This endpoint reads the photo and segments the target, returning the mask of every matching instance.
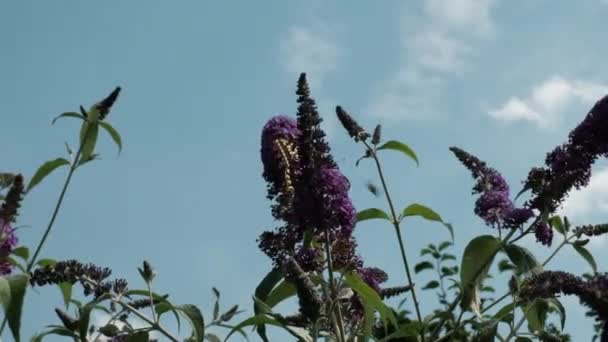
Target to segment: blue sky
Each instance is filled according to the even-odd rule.
[[[274,227],[266,199],[259,155],[260,129],[273,114],[296,114],[295,85],[299,72],[307,72],[337,161],[352,183],[351,193],[357,209],[385,204],[367,192],[365,183],[376,178],[371,164],[353,165],[362,152],[335,122],[333,108],[340,103],[368,128],[382,122],[386,138],[404,140],[420,156],[420,167],[395,153],[384,156],[389,183],[399,207],[415,202],[427,204],[455,226],[458,255],[473,236],[490,232],[474,214],[470,175],[447,150],[452,144],[469,150],[503,173],[516,193],[531,166],[541,165],[547,152],[564,140],[569,130],[581,120],[594,102],[608,92],[607,46],[604,42],[608,2],[597,0],[575,2],[474,0],[427,0],[415,2],[387,1],[375,6],[350,2],[295,1],[243,2],[162,1],[46,2],[21,1],[0,3],[0,99],[4,129],[0,139],[4,171],[21,171],[28,179],[43,161],[64,155],[64,141],[76,145],[77,124],[66,120],[51,127],[50,122],[55,115],[94,103],[119,84],[124,90],[109,120],[123,134],[124,150],[120,157],[107,136],[98,145],[104,159],[81,169],[75,177],[43,257],[74,258],[112,267],[115,275],[130,279],[133,287],[142,286],[135,270],[144,258],[150,260],[159,272],[156,290],[169,293],[176,303],[195,303],[210,313],[212,285],[221,289],[225,305],[237,303],[250,310],[252,291],[271,266],[269,260],[257,250],[255,239],[263,230]],[[377,223],[361,223],[355,232],[366,263],[387,269],[392,286],[405,281],[390,227]],[[608,167],[598,162],[589,188],[570,196],[563,209],[576,224],[604,223],[608,207]],[[53,175],[27,197],[18,223],[32,227],[20,231],[20,240],[33,246],[41,236],[65,176],[65,170]],[[29,292],[24,315],[25,337],[56,321],[51,307],[62,305],[58,291],[52,287]],[[449,238],[439,225],[413,219],[404,225],[409,257],[415,260],[422,246]],[[564,299],[569,311],[567,330],[578,342],[591,339],[591,321],[584,318],[575,298]],[[580,273],[590,268],[572,251],[565,251],[547,267]],[[607,240],[599,238],[590,243],[601,270],[605,270]],[[541,257],[550,251],[531,240],[523,242]],[[423,312],[430,313],[435,294],[423,293]],[[417,281],[423,284],[430,274]]]

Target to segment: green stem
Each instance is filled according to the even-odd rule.
[[[503,249],[507,242],[515,232],[517,230],[513,229],[501,240],[500,247],[496,249],[490,258],[487,259],[482,266],[478,269],[473,278],[474,279],[478,277],[485,268],[489,266],[489,265],[493,260],[496,254],[502,249]],[[448,318],[443,318],[433,333],[433,337],[437,336],[437,333],[439,333],[441,328],[447,319]],[[451,308],[450,312],[454,310],[456,306],[455,304],[461,299],[459,295],[451,305],[452,310]],[[460,326],[456,326],[453,330],[456,330]],[[438,341],[442,339],[436,340]]]
[[[136,309],[127,303],[121,301],[114,298],[112,298],[112,302],[113,301],[132,313],[141,319],[152,327],[160,332],[172,341],[175,342],[179,342],[179,340],[175,337],[168,331],[159,324],[151,320]]]
[[[420,306],[416,294],[415,288],[413,285],[412,277],[406,254],[405,248],[402,236],[401,234],[400,223],[393,204],[382,169],[378,156],[375,151],[367,142],[363,141],[363,142],[370,152],[374,160],[383,189],[386,198],[391,212],[392,219],[392,223],[395,229],[402,259],[408,282],[411,287],[411,293],[418,321],[422,323],[422,316],[420,312]],[[424,326],[421,332],[422,342],[426,341],[425,340]]]
[[[511,329],[511,331],[505,340],[507,342],[511,340],[517,333],[517,332],[521,327],[526,320],[526,314],[529,309],[525,311],[527,312],[523,312],[523,316],[521,318],[515,326],[515,327]]]
[[[110,319],[107,323],[108,324],[110,324],[126,311],[128,310],[124,309],[122,310],[121,310],[113,316]],[[100,330],[93,341],[99,341],[100,336],[101,338],[102,333]]]
[[[84,139],[80,143],[80,145],[74,160],[71,166],[59,197],[52,214],[51,218],[43,235],[37,246],[37,247],[26,269],[26,273],[30,272],[35,264],[37,258],[50,233],[58,214],[74,172],[77,169],[79,160],[81,156],[84,144],[89,136],[90,129],[87,128]],[[8,317],[5,314],[5,316],[0,327],[0,337],[7,323]]]
[[[158,323],[159,321],[156,311],[154,303],[154,299],[150,282],[148,280],[146,283],[149,294],[150,300],[151,305],[150,305],[152,313],[152,316],[155,323]]]
[[[542,264],[543,267],[547,265],[558,252],[568,243],[570,239],[576,236],[574,235],[571,236],[564,239],[564,240],[553,252]],[[483,314],[502,301],[512,294],[510,290],[502,296],[491,304],[483,309],[482,309],[480,313]],[[435,342],[443,341],[443,339],[449,337],[452,333],[463,325],[467,324],[467,323],[472,320],[468,320],[457,326],[453,330],[449,332],[444,336],[434,341]],[[519,236],[510,242],[511,243],[518,240],[528,232],[524,232]],[[452,304],[458,301],[458,296],[456,299]],[[505,240],[509,238],[508,236]],[[443,323],[442,321],[440,325]]]
[[[325,248],[327,257],[328,267],[328,273],[331,298],[332,301],[337,301],[337,293],[336,288],[334,283],[333,272],[333,264],[331,250],[331,243],[329,233],[329,229],[326,229],[325,234]],[[337,321],[336,323],[339,337],[341,342],[346,342],[344,331],[344,324],[339,303],[335,307],[335,313],[337,317]]]

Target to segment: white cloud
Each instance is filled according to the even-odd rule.
[[[322,81],[327,73],[335,69],[340,55],[340,49],[337,43],[330,38],[330,32],[319,25],[316,25],[320,27],[293,26],[289,29],[283,40],[280,44],[281,60],[286,71],[291,74],[298,75],[302,72],[306,72],[308,81],[313,89],[320,87]]]
[[[372,97],[366,111],[372,115],[394,120],[411,119],[424,119],[436,116],[435,103],[442,93],[442,87],[448,77],[461,74],[471,67],[471,60],[477,53],[475,43],[481,39],[488,39],[494,35],[494,27],[492,23],[491,12],[494,6],[495,0],[425,0],[422,8],[423,18],[415,18],[408,14],[402,17],[403,63],[397,69],[397,76],[390,76],[374,88]],[[406,13],[416,12],[410,8],[406,8]]]
[[[575,220],[584,220],[592,215],[608,213],[608,168],[604,168],[593,172],[592,176],[587,187],[580,190],[572,191],[568,197],[564,202],[561,213]]]
[[[416,61],[420,66],[431,71],[443,72],[448,73],[454,71],[464,69],[467,58],[472,52],[471,48],[461,41],[452,37],[444,32],[433,30],[428,30],[416,34],[411,44],[410,48],[415,51]]]
[[[586,104],[590,105],[608,92],[608,86],[596,83],[577,80],[568,80],[560,76],[555,76],[546,80],[533,88],[528,96],[524,99],[517,97],[512,97],[502,105],[495,109],[489,110],[488,114],[497,120],[506,122],[519,121],[529,121],[534,123],[543,128],[555,127],[560,121],[564,110],[574,103]]]
[[[492,34],[494,30],[491,18],[491,10],[495,1],[491,0],[452,0],[448,1],[442,0],[427,0],[425,3],[425,11],[430,18],[435,22],[449,29],[453,30],[470,32],[477,35],[486,36]]]

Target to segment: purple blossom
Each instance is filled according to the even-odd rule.
[[[4,222],[4,220],[0,219],[0,259],[4,260],[0,262],[0,275],[6,275],[11,273],[14,266],[8,261],[6,259],[16,247],[18,242],[17,236],[14,234],[14,230],[9,222]]]
[[[279,115],[272,118],[267,122],[262,131],[261,142],[261,158],[264,166],[263,177],[269,184],[269,198],[273,198],[279,193],[285,185],[285,173],[291,171],[288,166],[283,154],[279,147],[279,141],[282,140],[290,144],[294,144],[300,135],[300,131],[297,126],[297,122],[291,118],[283,115]],[[292,164],[297,161],[291,160]]]
[[[551,246],[553,235],[553,231],[551,227],[546,223],[542,222],[539,222],[535,224],[534,232],[536,237],[537,242],[541,242],[542,244],[547,246]]]
[[[366,268],[361,268],[358,272],[363,281],[372,288],[379,294],[381,293],[380,285],[388,280],[388,275],[382,270],[378,268],[374,267],[364,267]]]
[[[319,170],[316,179],[317,188],[315,190],[315,198],[319,204],[319,229],[321,233],[327,229],[332,230],[339,230],[348,236],[352,231],[356,223],[356,211],[348,195],[350,184],[346,177],[336,168],[326,168]]]
[[[534,216],[532,210],[527,208],[515,208],[513,203],[509,197],[509,187],[503,176],[496,170],[487,166],[487,164],[476,157],[461,149],[456,147],[451,147],[450,149],[464,166],[470,170],[476,182],[473,188],[473,194],[480,194],[480,197],[476,200],[474,212],[488,225],[494,227],[517,228]]]
[[[504,226],[508,228],[514,228],[518,227],[522,225],[535,215],[532,210],[528,208],[514,208],[505,215],[504,220]]]
[[[295,260],[305,272],[317,271],[321,271],[323,267],[323,257],[321,251],[318,249],[310,247],[300,247],[295,253]]]
[[[534,168],[530,171],[524,187],[532,190],[533,198],[526,204],[531,208],[535,208],[543,212],[551,213],[555,211],[572,188],[579,189],[587,185],[591,176],[591,168],[596,159],[601,156],[608,157],[608,96],[605,96],[594,105],[585,118],[569,135],[568,142],[557,147],[547,155],[544,168]]]
[[[349,234],[345,234],[339,231],[337,234],[333,234],[329,237],[332,242],[331,248],[332,254],[332,258],[334,269],[344,271],[358,269],[363,266],[363,262],[361,258],[357,253],[356,249],[357,247],[357,243],[353,236]]]
[[[531,301],[537,298],[549,298],[561,293],[568,295],[576,295],[583,304],[591,308],[601,321],[608,322],[608,273],[598,274],[591,277],[586,281],[581,278],[566,272],[558,271],[546,271],[524,280],[520,286],[519,294],[522,299]]]
[[[486,191],[477,199],[475,209],[475,214],[482,218],[489,226],[495,226],[499,224],[505,215],[512,210],[513,205],[508,196],[508,192],[502,191]]]

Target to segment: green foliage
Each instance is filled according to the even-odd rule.
[[[419,163],[418,158],[414,151],[407,145],[401,142],[394,140],[390,140],[385,143],[377,148],[377,150],[392,150],[400,152],[404,154],[416,162],[416,165],[419,166]]]
[[[480,298],[479,293],[481,284],[487,273],[500,246],[500,240],[490,235],[482,235],[470,241],[465,250],[462,259],[460,278],[463,293],[461,301],[461,307],[471,310],[476,313],[479,313],[480,307]]]

